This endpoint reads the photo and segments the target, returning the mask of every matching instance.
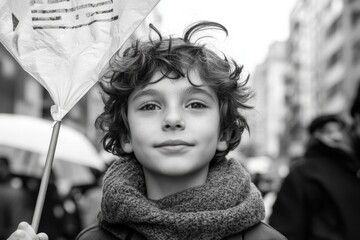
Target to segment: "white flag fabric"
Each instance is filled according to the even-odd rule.
[[[55,104],[51,110],[53,119],[60,121],[66,114],[97,81],[102,70],[112,56],[124,43],[156,5],[160,0],[0,0],[0,41],[27,72],[35,78],[49,93]]]

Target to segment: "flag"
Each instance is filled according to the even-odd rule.
[[[45,0],[0,0],[0,41],[27,72],[35,78],[49,93],[55,104],[51,110],[52,117],[59,122],[67,113],[87,92],[98,80],[103,69],[111,57],[125,42],[157,4],[160,0]]]

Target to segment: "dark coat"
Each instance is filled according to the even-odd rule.
[[[105,230],[97,225],[84,229],[78,236],[75,240],[136,240],[146,240],[146,238],[141,235],[133,230],[125,226],[121,226],[124,233],[125,238],[123,239],[118,238],[109,232]],[[236,234],[223,240],[285,240],[287,239],[274,229],[268,225],[264,223],[260,223],[252,227],[245,231],[238,234]]]
[[[20,188],[14,188],[8,183],[0,183],[0,239],[5,239],[11,235],[11,233],[15,231],[19,223],[23,221],[30,221],[31,219],[33,206],[27,205],[28,199],[28,195],[24,189]]]
[[[269,221],[272,226],[282,233],[290,240],[318,240],[322,239],[333,240],[349,240],[360,239],[360,230],[359,226],[360,210],[360,166],[358,160],[350,155],[341,150],[329,147],[318,141],[314,141],[309,147],[304,159],[291,169],[289,174],[285,179],[279,192],[273,207],[273,211]]]

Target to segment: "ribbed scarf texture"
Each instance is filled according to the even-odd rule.
[[[261,221],[264,217],[264,207],[261,194],[251,182],[249,175],[239,163],[234,160],[228,160],[224,158],[211,164],[207,180],[204,185],[191,188],[155,201],[147,199],[143,172],[139,163],[133,159],[119,159],[108,170],[104,178],[103,195],[99,217],[100,225],[120,238],[122,234],[119,223],[125,225],[136,230],[150,240],[193,239],[202,239],[211,240],[222,239],[227,236],[240,232]]]

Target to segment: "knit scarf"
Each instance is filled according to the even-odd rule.
[[[101,226],[120,238],[122,234],[119,226],[124,225],[136,230],[150,240],[196,239],[222,239],[227,236],[240,232],[261,221],[264,217],[264,207],[261,195],[251,181],[249,175],[237,161],[224,158],[211,163],[206,183],[201,186],[193,187],[158,200],[147,200],[143,171],[139,163],[133,159],[119,159],[111,166],[105,175],[103,187],[103,195],[99,217],[99,222]]]

